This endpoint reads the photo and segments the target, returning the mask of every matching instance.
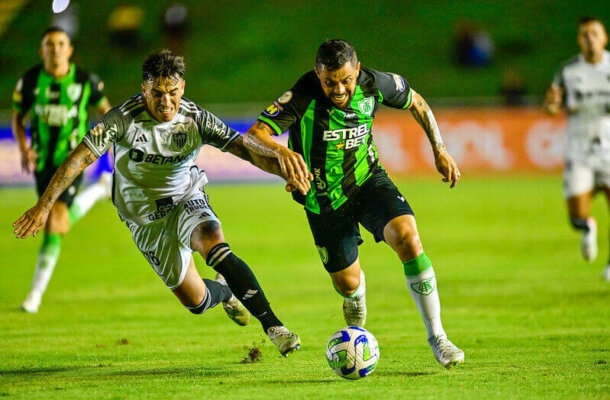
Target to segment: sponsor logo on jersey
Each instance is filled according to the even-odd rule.
[[[400,92],[402,92],[404,91],[406,86],[402,77],[396,74],[391,74],[395,83],[395,89]]]
[[[364,143],[370,131],[367,124],[362,124],[356,127],[333,130],[327,130],[323,132],[323,140],[328,142],[335,141],[342,141],[334,146],[339,150],[342,148],[346,150],[356,147]]]
[[[68,107],[67,105],[53,104],[47,104],[45,105],[36,105],[34,109],[35,113],[40,117],[42,121],[52,127],[60,127],[68,123],[69,119],[76,117],[78,114],[78,110],[76,106]]]
[[[372,97],[368,97],[358,102],[358,107],[360,111],[368,116],[371,116],[374,110],[374,98]]]
[[[279,107],[278,107],[277,103],[274,103],[270,105],[263,111],[263,114],[267,115],[272,117],[278,115],[280,111]]]
[[[165,156],[158,154],[148,154],[143,151],[139,149],[130,149],[129,154],[129,159],[134,162],[142,162],[160,165],[163,165],[169,163],[176,164],[180,163],[186,159],[191,156],[191,154],[170,156]]]
[[[176,207],[171,197],[162,199],[156,201],[157,207],[157,211],[150,213],[145,217],[150,221],[154,221],[162,218],[166,216],[170,213],[172,209]]]
[[[315,185],[318,190],[323,190],[327,188],[327,184],[326,183],[322,177],[322,172],[320,168],[314,168],[313,170]]]
[[[287,91],[279,98],[278,98],[277,102],[280,104],[286,104],[291,100],[293,95],[291,91]]]

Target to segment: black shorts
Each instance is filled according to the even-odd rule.
[[[378,169],[372,177],[368,179],[355,195],[337,210],[320,214],[316,214],[306,210],[309,225],[318,251],[325,268],[329,272],[335,272],[343,270],[355,262],[358,257],[358,246],[363,243],[359,228],[360,224],[372,234],[376,242],[384,240],[383,230],[389,221],[401,215],[414,215],[412,208],[384,170]]]
[[[39,198],[44,192],[48,186],[53,176],[57,169],[47,169],[35,173],[36,187]],[[71,206],[80,186],[81,186],[83,179],[83,174],[80,174],[64,192],[60,196],[57,200],[63,202],[69,207]]]

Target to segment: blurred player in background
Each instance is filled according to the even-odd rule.
[[[252,163],[270,172],[280,174],[277,159],[251,155],[243,145],[242,136],[211,113],[183,97],[185,87],[183,58],[165,50],[150,55],[143,64],[142,92],[106,114],[100,123],[85,136],[82,142],[58,170],[36,205],[14,223],[17,238],[35,235],[44,224],[51,208],[60,195],[83,170],[113,146],[114,152],[114,182],[113,201],[121,218],[130,230],[134,241],[153,269],[186,308],[194,314],[200,314],[222,302],[229,317],[240,325],[247,325],[251,312],[261,323],[264,330],[281,354],[285,355],[299,348],[300,338],[288,330],[274,314],[261,287],[249,266],[234,254],[226,241],[218,218],[212,209],[203,187],[207,181],[205,174],[194,163],[203,145],[211,145]],[[197,271],[193,256],[195,250],[218,273],[216,280],[202,279]],[[306,193],[307,187],[295,182],[300,191]]]
[[[582,232],[581,245],[582,256],[591,263],[596,259],[598,252],[596,219],[591,216],[591,205],[594,195],[598,192],[603,192],[610,205],[610,53],[605,49],[608,43],[608,36],[602,21],[593,17],[584,17],[579,21],[577,39],[581,52],[562,66],[555,75],[551,85],[546,94],[545,107],[550,114],[557,115],[563,107],[568,115],[567,139],[564,178],[564,190],[570,222],[574,228]],[[605,269],[605,278],[610,281],[610,260]]]
[[[93,108],[100,116],[106,113],[111,107],[103,92],[103,84],[96,75],[83,70],[70,61],[73,51],[70,37],[62,28],[52,27],[43,32],[39,54],[43,62],[26,72],[18,82],[13,94],[12,129],[20,150],[22,171],[34,174],[38,196],[42,195],[55,171],[79,143],[88,129],[88,108]],[[60,254],[62,238],[74,223],[84,215],[98,200],[110,197],[111,175],[103,175],[100,181],[77,194],[83,179],[80,175],[61,195],[49,211],[49,217],[45,226],[43,242],[39,252],[31,290],[22,305],[23,311],[36,314]],[[26,116],[31,112],[30,125],[31,140],[29,144],[26,133]]]
[[[358,257],[358,247],[362,242],[359,229],[359,223],[373,234],[376,241],[384,241],[396,252],[402,263],[409,291],[417,306],[427,329],[429,343],[438,362],[447,368],[464,361],[464,353],[449,341],[441,323],[440,304],[434,271],[421,243],[412,209],[380,163],[372,132],[373,119],[380,104],[399,109],[408,109],[425,131],[433,151],[436,167],[451,188],[461,179],[459,169],[445,147],[433,114],[427,103],[401,76],[361,67],[354,48],[344,40],[329,40],[321,45],[318,51],[314,70],[303,75],[295,85],[265,110],[246,134],[245,145],[263,155],[276,156],[280,162],[298,168],[297,163],[281,161],[287,157],[293,157],[290,150],[276,143],[271,137],[289,130],[289,148],[303,156],[313,177],[312,187],[306,195],[293,191],[294,199],[303,204],[319,255],[338,293],[344,297],[343,310],[345,321],[350,326],[364,326],[366,318],[365,279]],[[272,153],[265,153],[266,148],[274,148]]]

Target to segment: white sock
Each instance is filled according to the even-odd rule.
[[[443,328],[440,315],[441,310],[434,269],[431,267],[415,276],[407,276],[407,285],[410,293],[417,306],[426,328],[429,337],[436,336],[447,336]]]
[[[42,297],[47,288],[49,282],[51,278],[59,256],[59,249],[56,251],[46,252],[42,251],[38,255],[36,267],[31,289],[31,296],[38,297]]]

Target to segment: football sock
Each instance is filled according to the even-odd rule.
[[[333,281],[333,286],[338,294],[345,298],[348,298],[356,300],[361,298],[362,296],[366,294],[366,289],[365,276],[363,271],[361,269],[360,278],[360,283],[357,289],[352,294],[347,296],[341,293]]]
[[[233,294],[239,299],[249,312],[261,322],[265,334],[270,327],[283,325],[273,312],[265,295],[250,267],[242,260],[232,253],[231,249],[227,243],[220,243],[213,247],[208,254],[206,261],[207,264],[223,276]]]
[[[83,190],[75,197],[73,202],[69,209],[69,214],[70,224],[73,224],[85,215],[93,206],[96,202],[108,196],[107,195],[106,189],[103,184],[98,182],[90,185]]]
[[[428,332],[428,337],[437,336],[446,336],[442,324],[440,316],[440,301],[437,289],[435,274],[430,259],[423,253],[413,259],[403,262],[404,270],[407,280],[407,285],[410,293],[416,304]]]
[[[193,307],[187,307],[188,310],[194,314],[201,314],[207,310],[214,307],[221,302],[230,300],[232,294],[227,286],[223,285],[218,282],[203,278],[203,280],[206,287],[206,292],[204,298],[201,303],[197,306]]]
[[[45,292],[60,254],[61,244],[62,238],[60,234],[50,233],[44,232],[43,242],[38,254],[34,277],[32,283],[31,292],[41,297],[44,292]]]
[[[570,222],[573,227],[578,230],[584,231],[585,232],[589,232],[590,228],[587,222],[587,218],[582,218],[570,217]]]

